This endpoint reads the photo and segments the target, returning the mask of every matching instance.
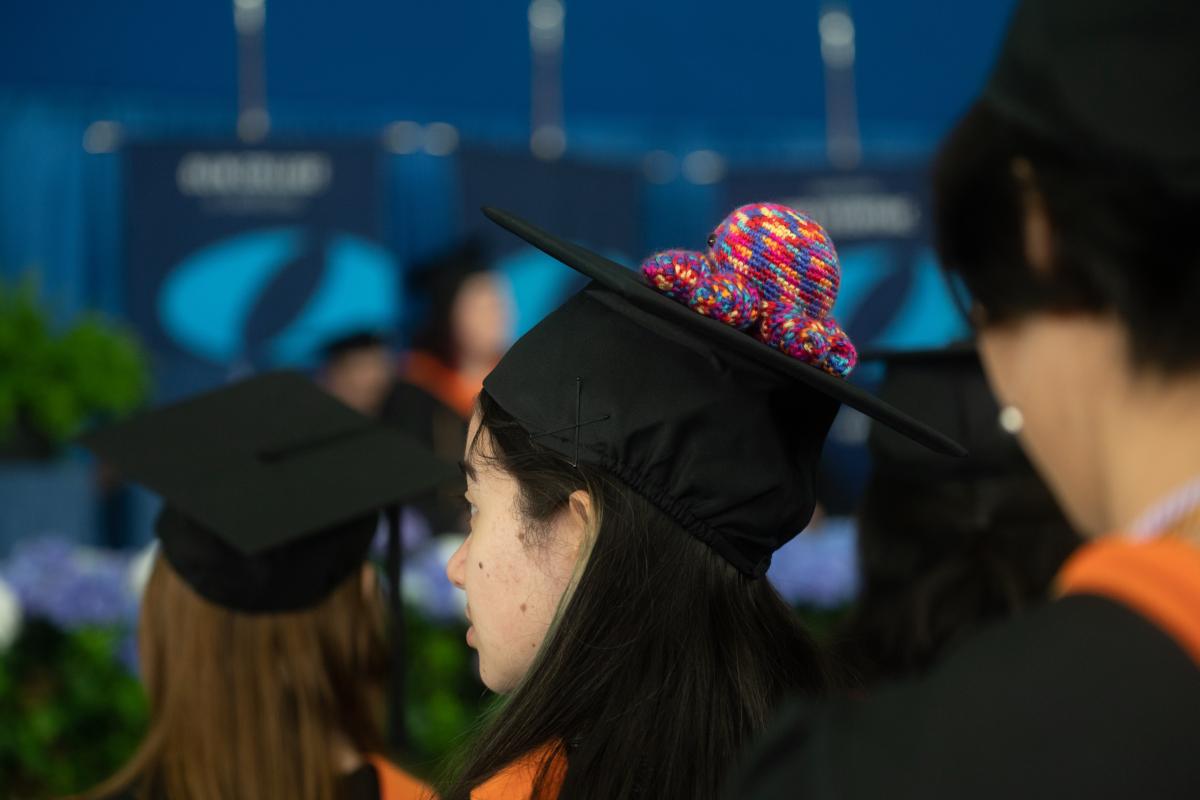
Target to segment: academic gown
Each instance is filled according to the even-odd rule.
[[[393,385],[384,401],[380,416],[381,420],[402,430],[430,448],[440,457],[451,462],[461,461],[468,427],[469,411],[466,417],[421,386],[399,381]],[[463,487],[448,485],[413,501],[412,505],[428,519],[435,533],[465,532],[465,506],[462,497]]]
[[[868,698],[823,704],[800,702],[789,705],[737,773],[726,796],[739,799],[814,798],[960,799],[1167,798],[1200,797],[1200,550],[1172,536],[1144,543],[1113,539],[1085,545],[1067,562],[1059,577],[1059,597],[1042,608],[999,625],[958,648],[922,679],[879,691]]]

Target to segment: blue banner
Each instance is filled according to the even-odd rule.
[[[373,146],[359,143],[301,143],[251,147],[231,142],[136,143],[126,151],[127,215],[125,283],[129,316],[159,360],[224,370],[310,362],[321,344],[343,333],[364,329],[391,331],[398,323],[404,289],[395,259],[382,245],[384,187],[379,155]]]

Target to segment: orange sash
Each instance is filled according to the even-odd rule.
[[[469,419],[473,412],[475,401],[482,387],[482,383],[476,384],[465,381],[461,375],[430,354],[422,351],[412,351],[406,356],[401,373],[403,380],[423,390],[457,413],[464,419]]]
[[[471,800],[553,800],[558,796],[565,778],[567,762],[561,750],[548,745],[511,764],[471,791]],[[535,797],[534,784],[547,758],[551,758],[541,790]]]
[[[1177,537],[1167,535],[1143,542],[1133,541],[1114,536],[1083,546],[1069,559],[1058,575],[1058,587],[1061,594],[1096,594],[1116,600],[1144,617],[1171,637],[1200,666],[1200,549]]]
[[[381,800],[433,800],[435,796],[433,790],[393,764],[381,756],[371,754],[367,756],[367,760],[375,769],[379,783]]]

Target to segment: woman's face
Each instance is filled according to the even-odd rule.
[[[488,462],[492,447],[485,431],[475,448],[471,447],[479,427],[478,414],[471,420],[464,460],[471,517],[468,537],[451,557],[446,567],[449,580],[467,594],[468,645],[478,650],[481,680],[488,688],[501,693],[512,690],[528,670],[549,629],[563,597],[571,583],[584,534],[583,520],[569,508],[561,511],[545,532],[540,531],[537,542],[527,541],[528,525],[520,514],[518,485],[513,478]]]
[[[454,300],[451,315],[454,338],[466,358],[483,360],[499,358],[511,343],[514,323],[513,303],[510,288],[503,274],[496,272],[486,272],[473,275],[464,281]]]

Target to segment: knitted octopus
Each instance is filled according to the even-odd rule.
[[[742,206],[726,217],[709,238],[708,251],[670,250],[654,255],[642,264],[642,273],[653,288],[705,315],[747,332],[777,350],[840,377],[848,375],[857,361],[856,349],[830,313],[838,291],[841,270],[833,244],[819,224],[800,212],[779,204],[761,203]]]

